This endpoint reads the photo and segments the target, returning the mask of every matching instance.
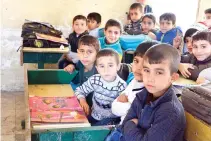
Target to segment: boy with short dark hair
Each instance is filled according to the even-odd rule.
[[[77,75],[75,77],[72,83],[71,82],[73,90],[74,89],[76,88],[78,84],[81,85],[86,81],[87,81],[88,78],[97,73],[97,71],[95,67],[95,63],[96,57],[97,54],[100,49],[99,41],[95,37],[88,35],[84,35],[84,36],[80,38],[78,45],[77,54],[79,58],[78,64],[77,62],[76,64],[72,62],[66,67],[65,66],[64,70],[71,73],[75,70],[79,71]]]
[[[121,116],[121,123],[122,123],[132,103],[135,98],[137,93],[144,89],[143,82],[142,74],[143,64],[143,57],[146,51],[154,45],[158,44],[158,42],[154,41],[147,41],[142,43],[136,48],[136,52],[135,50],[134,55],[132,66],[132,71],[133,77],[132,77],[128,79],[132,79],[128,86],[127,87],[117,99],[112,103],[112,111],[115,115],[120,116]]]
[[[103,49],[98,52],[96,59],[96,68],[99,74],[98,74],[92,76],[85,82],[81,86],[76,89],[75,94],[79,100],[80,103],[85,112],[88,117],[89,122],[93,125],[105,125],[116,124],[119,122],[119,118],[112,113],[111,110],[111,105],[115,98],[119,96],[120,93],[124,90],[126,86],[126,82],[119,77],[117,73],[120,67],[120,61],[117,52],[112,49]],[[94,92],[92,100],[93,104],[91,110],[91,115],[90,112],[90,108],[85,99],[91,92]]]
[[[89,31],[89,35],[91,35],[95,37],[99,37],[99,29],[101,22],[101,15],[99,13],[93,12],[91,13],[89,13],[87,17],[88,27]]]
[[[122,33],[122,26],[120,22],[116,20],[112,19],[109,19],[106,23],[104,30],[105,37],[98,38],[100,42],[100,45],[102,49],[106,48],[110,48],[114,49],[119,55],[121,61],[123,54],[123,52],[119,41],[121,33]]]
[[[206,20],[207,20],[211,19],[211,8],[209,8],[204,11]]]
[[[184,134],[186,125],[185,116],[183,107],[181,103],[178,99],[176,95],[180,93],[172,84],[179,76],[177,73],[180,60],[180,55],[178,51],[170,45],[166,44],[158,44],[149,49],[146,53],[144,57],[143,68],[143,81],[145,88],[140,93],[136,94],[136,97],[131,106],[128,113],[123,122],[122,126],[120,127],[118,136],[114,136],[116,140],[114,141],[133,141],[135,140],[140,141],[144,140],[151,141],[157,140],[158,141],[183,141]]]
[[[143,9],[141,4],[139,3],[134,3],[130,6],[129,13],[129,22],[126,26],[125,24],[124,31],[127,33],[131,35],[138,35],[142,33],[141,28],[141,18],[143,14]]]
[[[176,26],[176,18],[175,14],[171,13],[165,13],[161,15],[159,19],[160,25],[160,30],[157,34],[156,36],[157,40],[163,43],[167,43],[171,45],[173,45],[173,41],[175,37],[180,36],[180,38],[182,38],[181,35],[182,37],[182,32],[181,28],[177,27]],[[181,45],[181,49],[178,50],[182,50],[182,46]],[[180,47],[178,46],[177,46],[178,48]]]
[[[197,31],[192,37],[192,42],[193,46],[192,50],[192,54],[183,55],[181,61],[181,63],[179,67],[179,70],[183,76],[189,79],[196,81],[198,77],[200,72],[203,70],[211,67],[211,31]]]
[[[69,36],[68,40],[70,47],[70,52],[68,54],[64,54],[62,57],[62,60],[60,60],[58,65],[59,67],[59,69],[63,69],[71,63],[71,62],[76,63],[77,63],[79,59],[78,58],[77,54],[78,44],[79,39],[84,35],[86,35],[88,34],[87,29],[87,20],[85,16],[81,15],[78,15],[73,18],[73,20],[72,27],[73,31]]]

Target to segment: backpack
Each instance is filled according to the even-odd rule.
[[[45,47],[49,48],[54,47],[56,48],[62,46],[60,45],[67,46],[68,46],[68,42],[66,39],[62,38],[62,32],[58,30],[55,29],[52,25],[48,23],[32,21],[26,20],[24,24],[22,26],[22,31],[21,36],[23,39],[23,47],[39,47],[37,48]]]

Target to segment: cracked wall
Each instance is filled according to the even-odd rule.
[[[37,20],[51,23],[63,31],[66,37],[71,31],[71,22],[73,17],[78,14],[82,14],[86,16],[90,12],[99,12],[102,16],[102,27],[109,18],[115,18],[124,21],[126,17],[125,13],[128,9],[131,3],[131,0],[88,0],[44,0],[46,1],[40,0],[20,0],[16,1],[10,0],[2,0],[1,7],[2,17],[1,38],[2,39],[1,46],[1,90],[6,91],[24,91],[24,81],[23,68],[20,64],[20,52],[16,51],[21,44],[22,37],[20,37],[21,33],[21,27],[25,19],[33,20]]]

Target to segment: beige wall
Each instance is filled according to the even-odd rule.
[[[103,20],[103,24],[110,18],[117,18],[121,20],[125,19],[125,13],[131,3],[131,0],[3,0],[2,5],[3,18],[3,22],[2,24],[4,28],[6,27],[10,27],[16,28],[21,27],[24,21],[24,19],[31,19],[44,21],[49,22],[55,25],[62,25],[66,26],[70,25],[71,22],[73,17],[78,14],[82,14],[86,16],[89,12],[93,12],[94,11],[99,12],[102,16]]]
[[[63,31],[66,37],[69,34],[71,22],[73,17],[78,14],[82,14],[86,16],[90,12],[99,12],[102,16],[102,27],[109,18],[116,18],[122,21],[126,18],[125,12],[127,11],[131,3],[131,0],[2,0],[1,8],[2,16],[2,21],[1,36],[2,40],[1,45],[1,90],[10,91],[16,91],[23,90],[23,67],[20,66],[20,53],[16,52],[17,48],[21,45],[22,38],[20,37],[21,33],[21,27],[25,19],[38,20],[51,23]]]
[[[199,0],[199,7],[198,11],[199,9],[197,17],[197,21],[202,21],[204,18],[204,10],[208,8],[211,8],[211,0]]]

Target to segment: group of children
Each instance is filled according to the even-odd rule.
[[[75,16],[72,23],[73,33],[70,34],[68,39],[70,46],[70,53],[64,55],[59,62],[59,68],[71,73],[76,70],[79,72],[71,83],[72,88],[75,90],[75,94],[84,110],[91,125],[119,125],[118,129],[108,136],[107,140],[119,140],[123,141],[138,140],[155,140],[153,139],[163,140],[182,141],[186,124],[184,110],[182,105],[177,98],[178,90],[173,86],[173,82],[177,80],[179,73],[186,78],[191,79],[200,83],[211,81],[209,77],[211,65],[211,32],[207,30],[210,26],[200,23],[196,24],[189,28],[182,39],[182,32],[180,28],[176,26],[176,16],[172,13],[165,13],[161,15],[159,20],[160,26],[160,30],[155,30],[156,20],[152,13],[142,14],[146,7],[138,3],[133,3],[129,10],[129,22],[123,29],[119,21],[112,19],[107,21],[104,28],[104,33],[105,37],[99,37],[99,29],[101,22],[101,15],[95,12],[91,13],[86,17],[81,15]],[[120,68],[125,64],[121,63],[123,52],[119,39],[123,32],[133,35],[144,34],[154,40],[142,42],[135,50],[132,65],[132,71],[130,75],[126,76],[128,84],[126,83],[126,79],[122,77]],[[207,19],[211,18],[211,9],[207,9],[205,14],[208,14]],[[187,52],[183,53],[183,40]],[[131,65],[126,65],[129,69]]]

